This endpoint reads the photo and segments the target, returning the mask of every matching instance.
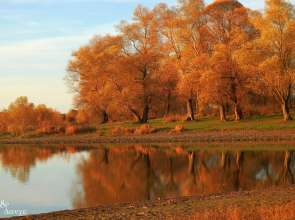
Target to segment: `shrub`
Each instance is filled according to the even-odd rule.
[[[175,128],[170,131],[170,133],[182,133],[185,129],[183,125],[176,125]]]
[[[148,134],[154,133],[156,130],[149,125],[146,124],[141,126],[137,128],[136,128],[134,133],[139,135]]]
[[[132,134],[136,131],[135,130],[134,128],[124,128],[124,134]]]
[[[66,135],[73,135],[77,134],[78,130],[77,126],[73,125],[70,125],[66,126],[66,127],[65,131]]]
[[[87,126],[82,126],[72,125],[68,125],[67,127],[66,125],[65,131],[66,135],[74,135],[80,133],[86,133],[95,132],[96,130],[96,128]]]
[[[119,127],[114,127],[116,128],[112,128],[111,133],[113,136],[118,135],[122,135],[123,131],[123,128]]]
[[[185,152],[183,148],[184,147],[178,146],[175,148],[175,152],[178,154],[183,154]]]
[[[134,130],[136,129],[130,128],[116,127],[112,129],[111,132],[112,135],[123,135],[132,134],[136,131]]]

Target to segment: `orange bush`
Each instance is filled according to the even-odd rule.
[[[135,129],[133,128],[125,128],[124,130],[124,134],[133,134],[135,131]]]
[[[70,125],[66,126],[66,127],[65,131],[66,135],[74,135],[78,133],[78,127],[74,125]]]
[[[136,128],[134,133],[140,135],[146,134],[150,134],[155,132],[155,129],[153,128],[149,125],[146,124],[141,126],[137,128]]]
[[[122,128],[120,127],[114,127],[116,128],[112,128],[111,133],[113,135],[121,135],[122,133]]]
[[[112,135],[123,135],[132,134],[136,131],[134,130],[136,129],[130,128],[116,127],[112,129],[111,132]]]
[[[182,133],[185,129],[183,125],[176,125],[175,128],[170,131],[172,133]]]

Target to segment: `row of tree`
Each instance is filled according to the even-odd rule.
[[[194,120],[196,115],[204,114],[208,115],[219,113],[221,120],[226,120],[227,113],[231,112],[235,120],[240,120],[244,114],[251,114],[262,113],[265,108],[273,112],[281,110],[284,120],[290,120],[289,105],[293,95],[292,91],[293,87],[295,70],[295,19],[294,6],[284,0],[266,0],[266,7],[263,12],[253,11],[246,8],[236,0],[219,0],[207,6],[202,0],[179,0],[177,6],[171,8],[165,4],[159,4],[151,10],[141,6],[136,7],[132,22],[121,22],[118,26],[118,34],[96,37],[87,45],[74,52],[70,62],[66,79],[70,87],[75,93],[75,103],[79,108],[87,109],[100,114],[104,122],[110,120],[124,120],[134,117],[138,122],[145,123],[152,117],[160,117],[164,115],[186,113],[187,120]]]

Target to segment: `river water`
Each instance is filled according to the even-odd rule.
[[[64,147],[16,146],[0,146],[0,216],[4,217],[16,215],[41,213],[46,212],[119,203],[132,202],[175,197],[197,195],[203,195],[264,188],[281,185],[285,186],[295,183],[295,151],[278,148],[282,150],[244,150],[240,147],[232,147],[228,148],[220,147],[209,148],[174,146],[156,146],[134,145],[132,146],[99,146],[94,148],[69,146]]]

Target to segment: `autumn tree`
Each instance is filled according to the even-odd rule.
[[[129,98],[126,100],[126,104],[131,112],[139,122],[144,123],[148,121],[152,103],[153,97],[157,95],[153,92],[156,90],[157,82],[155,76],[160,67],[161,54],[158,24],[153,12],[139,5],[135,10],[132,23],[122,22],[119,27],[120,33],[123,39],[123,50],[125,57],[124,61],[125,70],[129,83],[127,86]]]
[[[166,57],[162,59],[161,63],[160,68],[155,77],[158,79],[158,82],[160,86],[158,88],[159,94],[162,94],[158,98],[163,100],[163,111],[165,116],[168,116],[172,111],[172,109],[173,105],[177,104],[177,94],[178,96],[177,87],[178,80],[177,66],[173,61],[173,60],[168,57]]]
[[[250,23],[247,9],[240,3],[234,0],[219,0],[221,1],[216,1],[206,7],[206,40],[206,44],[208,55],[214,57],[210,60],[215,62],[214,66],[219,68],[212,68],[211,74],[221,75],[216,77],[212,76],[210,80],[216,80],[215,84],[219,86],[219,88],[214,90],[204,91],[210,93],[205,95],[214,97],[219,96],[222,94],[223,98],[219,100],[218,106],[220,110],[220,117],[223,121],[225,118],[224,112],[225,104],[231,104],[234,110],[235,120],[240,120],[242,116],[241,106],[240,105],[244,92],[244,85],[246,81],[244,74],[241,70],[236,59],[235,53],[241,49],[242,45],[256,37],[256,31],[252,24]],[[213,93],[217,91],[222,92],[218,94]],[[216,55],[220,57],[220,59],[216,59]],[[211,81],[212,85],[215,81]],[[221,91],[223,87],[225,91]]]
[[[178,87],[179,94],[186,99],[187,111],[187,120],[195,120],[195,109],[194,105],[197,103],[199,82],[198,67],[194,65],[194,59],[197,59],[203,53],[202,44],[201,29],[204,24],[202,14],[205,4],[200,0],[196,1],[188,0],[180,0],[177,8],[169,8],[166,4],[161,4],[156,7],[155,11],[159,17],[161,34],[163,37],[163,42],[166,46],[165,48],[170,51],[169,56],[171,60],[177,64],[177,71],[179,76]]]
[[[295,65],[294,61],[295,57],[295,21],[294,6],[283,0],[266,0],[266,9],[265,14],[256,16],[255,22],[254,22],[257,28],[260,32],[260,38],[255,42],[251,52],[256,59],[255,59],[258,70],[257,80],[264,84],[264,88],[267,88],[281,107],[283,117],[285,121],[292,119],[290,115],[289,106],[290,99],[292,95],[293,84],[294,84]]]
[[[226,120],[226,112],[233,112],[235,121],[239,121],[243,116],[243,111],[248,99],[258,96],[269,99],[271,93],[280,105],[286,121],[291,119],[289,112],[289,104],[292,93],[294,77],[294,6],[282,0],[268,0],[266,11],[262,14],[249,10],[236,0],[217,0],[206,6],[202,0],[179,0],[174,8],[162,3],[151,10],[141,6],[137,7],[131,22],[122,22],[118,27],[119,34],[112,36],[95,37],[91,42],[74,53],[69,65],[67,80],[76,95],[76,104],[79,111],[100,112],[102,121],[128,119],[133,116],[139,123],[146,123],[150,117],[156,117],[169,114],[172,106],[178,106],[177,113],[182,113],[185,106],[187,120],[194,120],[199,111],[200,106],[208,113],[210,109],[219,109],[220,120]],[[91,114],[80,115],[82,122],[84,116]]]
[[[47,106],[43,104],[44,105],[39,105],[35,107],[34,112],[34,117],[36,121],[36,125],[39,130],[39,131],[47,133],[55,132],[59,132],[63,126],[64,125],[64,121],[62,116],[61,113],[57,112],[57,111],[47,107]]]
[[[202,104],[207,103],[210,105],[216,106],[219,110],[219,116],[221,121],[226,121],[226,111],[225,107],[228,103],[228,95],[231,94],[231,78],[228,72],[228,68],[230,68],[230,63],[226,55],[226,51],[224,47],[221,48],[216,48],[213,54],[205,60],[209,68],[203,72],[201,79],[201,84],[203,85],[202,90],[200,97]]]
[[[8,108],[9,118],[9,122],[8,131],[18,134],[24,133],[26,131],[34,130],[36,126],[36,119],[34,116],[34,104],[29,102],[27,97],[18,97],[14,102],[10,104]]]
[[[115,63],[121,48],[121,38],[116,36],[106,36],[104,37],[96,37],[91,41],[89,45],[82,47],[72,55],[73,57],[69,64],[68,73],[66,79],[73,92],[76,94],[76,103],[78,107],[89,108],[100,114],[103,124],[109,120],[109,106],[112,99],[113,91],[112,92],[113,79],[119,75],[119,71],[118,67]]]
[[[4,110],[0,112],[0,132],[6,132],[9,124],[9,115],[7,111],[8,110]]]

